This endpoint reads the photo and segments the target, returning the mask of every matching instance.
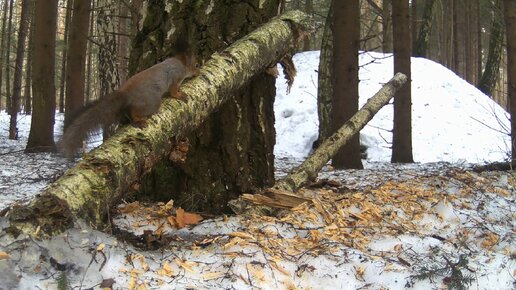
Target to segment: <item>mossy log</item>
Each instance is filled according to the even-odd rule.
[[[100,146],[84,156],[82,160],[27,205],[11,207],[8,215],[12,226],[27,233],[34,233],[39,226],[42,235],[52,235],[71,226],[76,216],[80,217],[96,228],[103,229],[109,226],[106,222],[110,207],[118,202],[127,191],[138,188],[141,176],[150,170],[159,160],[168,156],[173,149],[174,137],[183,135],[197,127],[213,112],[232,97],[233,93],[250,81],[253,76],[276,64],[286,55],[292,54],[303,37],[313,30],[314,24],[311,18],[299,11],[292,11],[273,19],[219,53],[215,53],[201,68],[200,75],[184,83],[180,90],[188,96],[189,102],[185,103],[172,99],[164,99],[159,112],[147,121],[147,127],[142,129],[131,126],[124,127]]]
[[[253,195],[245,194],[238,199],[230,201],[230,204],[233,210],[238,213],[274,214],[274,209],[284,209],[294,207],[303,202],[311,200],[305,197],[296,195],[294,192],[309,182],[315,180],[319,172],[338,151],[343,146],[368,123],[381,108],[387,104],[394,95],[398,89],[402,87],[407,81],[407,77],[403,73],[398,73],[386,84],[353,116],[336,132],[328,138],[300,165],[295,168],[283,179],[278,181],[273,188],[265,190],[262,193]]]

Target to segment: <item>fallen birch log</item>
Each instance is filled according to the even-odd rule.
[[[265,190],[263,194],[256,194],[252,195],[248,194],[242,196],[240,201],[234,201],[231,203],[232,209],[238,213],[247,211],[247,207],[246,202],[276,208],[291,208],[308,199],[301,197],[296,198],[294,192],[310,181],[315,180],[319,172],[338,151],[343,146],[369,122],[380,109],[388,103],[398,89],[407,81],[407,77],[403,73],[398,73],[387,83],[372,97],[367,102],[364,106],[335,133],[323,142],[302,164],[295,168],[283,179],[278,181],[272,189]]]
[[[291,11],[273,19],[219,53],[214,54],[201,69],[199,76],[185,83],[181,89],[189,98],[188,104],[169,99],[164,100],[158,113],[147,121],[147,127],[143,129],[127,126],[108,139],[98,148],[89,153],[75,166],[27,205],[13,207],[7,212],[12,227],[27,233],[34,233],[39,230],[45,235],[52,235],[71,226],[76,217],[81,217],[96,228],[105,229],[110,207],[119,201],[125,192],[138,186],[139,178],[172,150],[172,139],[198,127],[213,112],[232,97],[234,92],[250,81],[253,76],[276,64],[285,56],[295,51],[297,43],[314,29],[314,23],[310,17],[298,11]]]

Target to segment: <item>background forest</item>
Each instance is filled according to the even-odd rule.
[[[75,104],[96,99],[119,86],[129,75],[128,62],[132,40],[141,27],[140,19],[144,0],[124,1],[96,0],[72,1],[5,0],[1,5],[0,50],[0,110],[8,110],[13,117],[10,137],[16,139],[16,114],[28,114],[32,112],[34,90],[42,89],[32,85],[31,63],[35,60],[45,61],[46,68],[41,72],[55,82],[55,92],[45,92],[45,97],[55,96],[56,108],[61,112]],[[507,109],[507,59],[502,6],[500,0],[412,0],[410,6],[413,56],[426,57],[444,65],[494,99],[503,107]],[[371,0],[360,0],[360,49],[364,51],[392,52],[391,1]],[[331,1],[303,0],[283,0],[281,10],[301,9],[324,24]],[[52,34],[53,24],[42,27],[44,34],[39,33],[34,14],[36,3],[41,3],[55,22],[55,39],[46,37]],[[320,50],[323,29],[319,29],[313,38],[305,41],[299,51]],[[34,42],[43,37],[54,53],[50,59],[34,48]],[[57,2],[57,9],[53,11],[52,2]],[[88,35],[86,40],[80,35]],[[50,73],[55,69],[55,77]]]

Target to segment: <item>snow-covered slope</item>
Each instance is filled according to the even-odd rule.
[[[503,109],[485,95],[451,71],[439,64],[424,58],[412,58],[413,148],[415,162],[425,162],[446,161],[451,162],[464,161],[474,163],[502,161],[506,158],[510,142],[508,134],[510,126],[508,116]],[[312,143],[317,137],[317,74],[319,51],[300,53],[293,58],[299,72],[290,94],[286,94],[286,87],[279,77],[275,109],[276,113],[277,144],[275,150],[275,155],[282,156],[304,157],[310,152]],[[362,53],[360,57],[360,107],[393,76],[393,56],[376,53]],[[362,131],[362,142],[369,146],[368,157],[371,161],[389,161],[391,152],[390,148],[393,110],[391,105],[386,105]]]

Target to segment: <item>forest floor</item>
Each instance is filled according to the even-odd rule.
[[[0,289],[98,289],[102,288],[125,289],[486,289],[516,289],[516,174],[512,171],[477,171],[470,162],[483,164],[506,159],[510,143],[508,115],[478,90],[442,66],[422,58],[412,58],[412,71],[414,159],[422,163],[389,164],[393,106],[385,106],[361,133],[361,139],[369,148],[364,170],[337,170],[325,167],[316,182],[300,191],[309,201],[283,213],[280,217],[248,216],[235,215],[209,218],[185,227],[186,221],[198,218],[174,208],[172,202],[165,204],[124,203],[112,211],[113,233],[98,232],[78,220],[76,227],[50,240],[41,240],[26,236],[13,237],[5,232],[9,225],[5,218],[0,218]],[[318,51],[295,55],[298,75],[290,94],[286,94],[286,86],[278,81],[275,111],[277,142],[275,149],[277,177],[281,177],[308,155],[317,136],[317,83]],[[0,210],[14,203],[27,201],[75,163],[54,154],[23,154],[31,117],[22,115],[19,119],[20,141],[7,140],[5,131],[0,134]],[[392,75],[392,56],[377,54],[361,54],[360,85],[361,104],[365,102]],[[8,118],[3,111],[0,115],[0,128],[8,128]],[[62,116],[58,114],[55,129],[58,141]]]
[[[194,226],[178,226],[170,204],[124,204],[115,210],[113,220],[117,236],[96,231],[78,221],[77,227],[49,241],[20,236],[15,239],[4,232],[9,222],[0,220],[0,289],[58,289],[58,285],[82,289],[96,289],[102,286],[117,289],[439,289],[513,289],[516,285],[516,206],[515,202],[516,174],[511,171],[475,171],[473,165],[443,163],[408,164],[404,165],[365,161],[365,170],[336,170],[326,166],[315,183],[302,189],[302,194],[312,200],[286,212],[281,217],[247,216],[226,216],[205,220]],[[1,147],[2,208],[11,203],[28,199],[72,165],[69,161],[50,154],[22,154],[20,148],[11,145]],[[300,161],[289,158],[277,158],[277,177],[281,177]],[[149,231],[163,237],[159,240],[144,240]]]

